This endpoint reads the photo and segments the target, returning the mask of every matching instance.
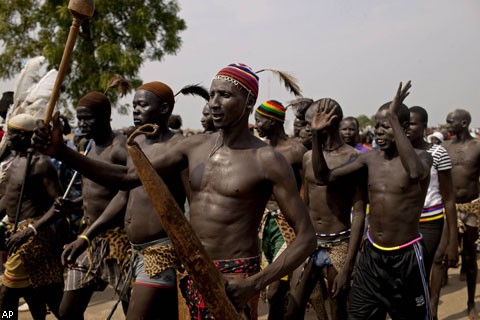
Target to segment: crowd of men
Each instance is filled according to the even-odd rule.
[[[238,312],[246,319],[257,319],[259,295],[264,291],[269,305],[269,319],[303,319],[308,304],[314,308],[319,319],[385,319],[388,315],[393,319],[436,319],[440,293],[448,268],[458,264],[459,247],[468,290],[467,312],[469,319],[479,319],[475,306],[479,202],[480,142],[470,135],[471,116],[467,110],[455,109],[446,116],[447,136],[427,136],[428,110],[419,106],[409,108],[403,103],[411,87],[410,82],[400,84],[391,101],[380,105],[375,115],[374,147],[367,141],[360,141],[358,120],[353,117],[344,117],[341,106],[333,98],[301,99],[291,104],[295,111],[294,136],[287,136],[284,127],[286,108],[280,101],[270,100],[258,103],[259,76],[244,64],[230,64],[216,73],[209,88],[209,100],[198,115],[205,130],[202,134],[182,135],[180,119],[171,117],[176,97],[168,85],[158,81],[146,83],[137,88],[133,100],[133,116],[135,127],[153,123],[158,129],[154,134],[135,137],[136,141],[168,188],[179,209],[183,211],[214,264],[225,279],[225,291]],[[7,119],[6,128],[10,154],[2,159],[0,212],[4,227],[6,256],[0,294],[0,312],[12,312],[15,318],[20,297],[24,298],[34,319],[45,319],[48,310],[60,319],[82,319],[93,293],[111,285],[115,290],[127,319],[180,319],[214,319],[192,277],[185,271],[140,179],[125,142],[133,130],[112,130],[110,122],[111,104],[103,93],[92,91],[76,102],[76,116],[81,134],[88,142],[83,153],[66,144],[65,131],[58,111],[49,125],[24,113]],[[71,197],[59,177],[58,164],[81,174],[80,197]],[[255,115],[255,134],[249,124],[250,113]],[[187,307],[179,303],[177,290],[181,291]],[[182,314],[181,308],[188,308],[188,315]]]

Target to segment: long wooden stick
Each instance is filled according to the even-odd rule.
[[[149,135],[155,132],[143,130],[155,127],[147,124],[137,129],[127,140],[127,148],[135,166],[139,177],[147,194],[161,221],[163,228],[167,233],[176,250],[177,255],[201,294],[209,310],[216,319],[227,320],[240,320],[241,318],[228,298],[225,291],[225,280],[215,266],[209,254],[205,249],[165,184],[161,178],[156,172],[138,144],[134,140],[136,136],[143,134]]]
[[[60,64],[53,90],[48,103],[44,121],[47,125],[51,121],[54,109],[60,93],[60,88],[66,73],[71,54],[75,44],[80,25],[87,19],[93,15],[94,5],[94,0],[70,0],[68,7],[73,17],[72,23],[67,40]]]

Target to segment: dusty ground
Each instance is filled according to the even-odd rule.
[[[449,280],[447,285],[442,290],[442,294],[439,307],[439,320],[454,320],[467,319],[466,308],[467,293],[466,292],[466,282],[459,281],[459,268],[449,270]],[[85,315],[85,320],[105,320],[110,312],[114,303],[112,289],[108,289],[103,292],[95,293]],[[263,320],[267,320],[267,309],[265,305],[261,303],[259,310],[259,319]],[[112,319],[119,320],[125,318],[119,305]],[[19,319],[24,320],[31,319],[30,312],[19,312]],[[305,319],[316,319],[315,315],[313,311],[308,313]],[[47,320],[55,319],[54,315],[48,315]],[[480,292],[480,286],[478,286],[477,293],[477,300]],[[480,310],[480,305],[477,301],[477,310]]]

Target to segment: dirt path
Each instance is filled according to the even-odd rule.
[[[468,319],[466,312],[466,303],[467,299],[466,282],[459,280],[459,274],[460,268],[449,269],[449,277],[448,284],[442,290],[442,294],[440,299],[439,312],[439,320],[455,320]],[[85,320],[105,320],[110,312],[114,304],[113,291],[110,287],[103,292],[95,293],[85,315]],[[259,320],[267,320],[267,309],[265,304],[261,304],[259,308]],[[125,318],[120,304],[111,320],[121,320]],[[19,312],[19,320],[28,320],[32,317],[29,312]],[[307,313],[306,319],[310,320],[317,319],[313,311]],[[46,320],[52,320],[56,318],[52,315],[48,315]],[[478,286],[477,293],[477,301],[479,299],[480,286]],[[477,310],[480,310],[480,304],[477,302]]]

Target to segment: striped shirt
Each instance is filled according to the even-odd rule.
[[[430,182],[424,204],[424,209],[421,216],[422,218],[431,217],[438,214],[443,212],[443,204],[442,199],[439,188],[438,171],[452,170],[452,165],[450,157],[444,147],[440,145],[432,145],[427,151],[432,155],[433,159],[433,164],[431,168],[430,177]]]

